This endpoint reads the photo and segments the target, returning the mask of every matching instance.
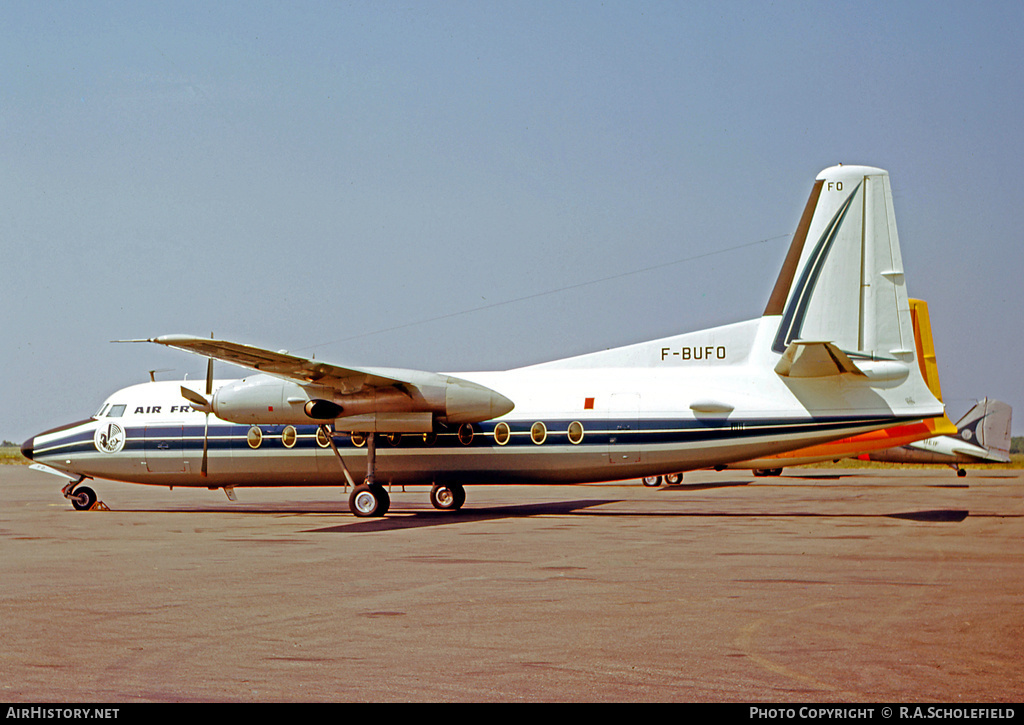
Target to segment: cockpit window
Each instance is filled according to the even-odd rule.
[[[93,417],[95,418],[99,418],[104,416],[105,412],[109,406],[107,405],[109,404],[104,404],[101,408]]]
[[[112,405],[107,413],[107,417],[122,417],[126,408],[126,404]]]

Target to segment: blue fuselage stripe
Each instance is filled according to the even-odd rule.
[[[510,430],[509,440],[502,446],[496,442],[491,423],[472,425],[473,437],[460,437],[457,429],[442,430],[429,440],[422,434],[403,434],[393,445],[387,436],[379,434],[377,448],[381,453],[391,449],[541,448],[553,445],[604,446],[657,446],[749,440],[761,437],[786,435],[799,436],[857,427],[887,426],[909,421],[894,420],[890,417],[835,417],[767,421],[761,420],[732,420],[594,419],[583,422],[583,439],[574,445],[567,434],[571,420],[544,421],[548,433],[542,444],[535,443],[529,434],[534,421],[506,421]],[[184,455],[201,453],[205,437],[210,453],[253,450],[248,441],[249,425],[218,423],[207,427],[203,424],[189,424],[124,426],[126,438],[123,451],[128,453],[152,450],[179,451]],[[312,450],[324,447],[317,442],[317,425],[295,426],[296,434],[294,446],[284,446],[283,425],[260,425],[261,439],[257,449]],[[97,452],[92,429],[57,438],[35,448],[36,459],[49,455],[71,455]],[[334,440],[340,450],[365,448],[364,444],[356,447],[349,433],[337,433]]]

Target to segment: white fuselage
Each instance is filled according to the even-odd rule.
[[[891,376],[873,382],[858,374],[815,378],[785,378],[772,370],[779,357],[766,343],[778,329],[778,317],[769,317],[544,364],[500,372],[458,373],[459,377],[489,387],[515,402],[515,409],[497,419],[450,428],[438,425],[433,434],[410,433],[376,436],[376,481],[396,484],[538,482],[573,483],[624,479],[696,469],[782,452],[942,412],[939,403],[924,411],[912,399],[928,400],[928,389],[912,375],[894,381]],[[109,397],[97,417],[37,436],[25,444],[32,459],[68,474],[158,485],[207,487],[343,485],[343,467],[316,422],[301,426],[233,424],[195,410],[182,398],[180,382],[156,382],[127,387]],[[365,436],[346,434],[345,418],[334,420],[335,443],[346,467],[360,480],[366,467]],[[208,476],[199,471],[205,436],[208,449]]]

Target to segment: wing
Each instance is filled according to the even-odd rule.
[[[250,369],[303,383],[314,383],[336,389],[343,394],[354,394],[369,388],[391,387],[425,382],[424,377],[443,377],[437,374],[419,371],[383,368],[365,368],[343,367],[294,355],[281,351],[277,352],[235,342],[183,335],[164,335],[147,341],[209,357]]]
[[[234,364],[295,383],[299,390],[283,390],[279,395],[275,386],[260,386],[261,392],[254,396],[253,385],[222,388],[211,402],[218,415],[230,414],[232,405],[240,405],[243,412],[238,414],[246,420],[282,421],[282,412],[274,408],[270,396],[277,396],[278,409],[293,410],[299,405],[308,419],[321,420],[358,415],[375,417],[373,425],[381,425],[386,416],[395,421],[407,414],[430,414],[448,423],[473,423],[501,416],[513,410],[513,402],[496,391],[468,380],[438,373],[396,368],[340,366],[283,352],[277,352],[235,342],[183,335],[166,335],[144,340]]]

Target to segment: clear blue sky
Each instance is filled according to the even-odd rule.
[[[984,395],[1004,399],[1018,409],[1014,432],[1024,432],[1021,315],[1023,307],[1020,182],[1024,3],[611,2],[290,2],[5,2],[0,5],[0,303],[3,313],[0,437],[20,441],[44,429],[91,415],[105,396],[162,368],[162,378],[203,375],[203,360],[150,345],[112,345],[109,340],[173,333],[208,334],[336,361],[451,371],[506,368],[755,317],[762,311],[816,173],[837,162],[879,165],[891,173],[909,292],[930,303],[944,395],[954,419]]]

